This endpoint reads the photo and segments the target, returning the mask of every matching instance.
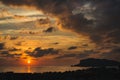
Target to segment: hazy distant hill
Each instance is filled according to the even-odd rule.
[[[111,60],[103,59],[98,59],[90,58],[81,60],[79,61],[81,62],[73,66],[79,66],[92,67],[98,67],[111,66],[120,66],[120,62]]]

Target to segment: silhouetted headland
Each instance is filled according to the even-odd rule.
[[[91,67],[119,67],[120,66],[120,62],[112,60],[103,59],[99,59],[90,58],[81,60],[79,61],[81,62],[73,66],[78,66]]]

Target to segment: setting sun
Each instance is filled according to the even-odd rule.
[[[27,63],[30,64],[31,62],[31,60],[28,60]]]

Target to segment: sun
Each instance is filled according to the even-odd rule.
[[[27,63],[30,64],[31,64],[31,60],[27,60]]]

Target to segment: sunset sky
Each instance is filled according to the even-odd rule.
[[[21,66],[26,65],[29,60],[31,61],[31,65],[42,66],[47,66],[68,65],[72,65],[78,63],[81,59],[90,58],[102,58],[116,60],[120,61],[120,35],[119,37],[120,31],[120,25],[119,27],[120,21],[120,9],[119,11],[120,5],[120,1],[118,0],[19,0],[21,1],[15,0],[0,0],[0,66]]]

